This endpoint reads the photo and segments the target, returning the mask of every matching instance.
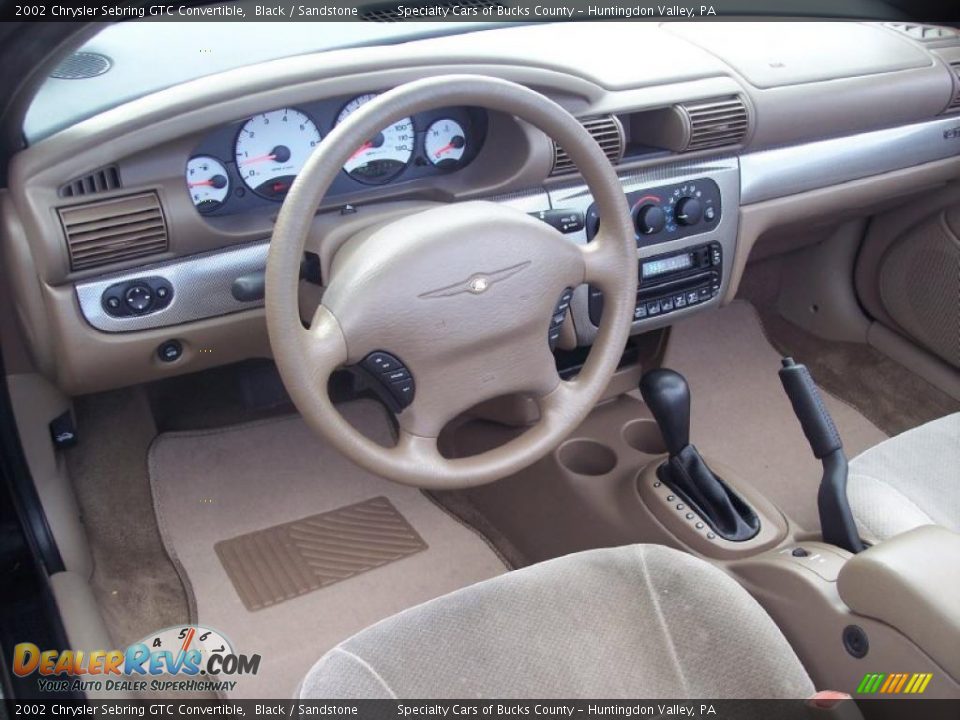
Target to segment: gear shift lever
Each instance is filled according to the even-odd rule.
[[[690,394],[686,380],[680,374],[668,369],[658,369],[647,372],[641,379],[639,388],[659,427],[670,457],[657,470],[658,477],[688,503],[719,536],[732,541],[745,541],[756,535],[760,528],[758,516],[736,493],[711,471],[694,446],[689,442]]]
[[[689,388],[683,376],[671,370],[658,369],[647,372],[641,379],[640,390],[644,400],[650,409],[659,427],[668,452],[672,456],[678,455],[689,443],[690,404],[690,395]]]

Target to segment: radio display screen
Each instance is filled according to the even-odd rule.
[[[641,274],[642,279],[647,279],[658,276],[687,269],[693,266],[693,260],[691,252],[650,261],[643,263]]]

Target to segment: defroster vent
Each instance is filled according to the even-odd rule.
[[[139,194],[71,206],[58,210],[66,238],[71,270],[80,270],[164,252],[168,249],[168,234],[162,209],[157,195],[153,192]]]
[[[59,197],[79,197],[119,189],[121,184],[118,168],[114,166],[108,166],[74,179],[59,188]]]
[[[621,161],[624,151],[624,132],[620,122],[615,116],[604,116],[580,120],[581,123],[598,144],[611,163],[616,164]],[[564,149],[554,141],[554,162],[550,175],[557,175],[576,171],[576,167]]]

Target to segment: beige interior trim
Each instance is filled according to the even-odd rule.
[[[840,596],[849,607],[859,614],[877,619],[898,629],[922,647],[956,679],[960,679],[960,557],[960,534],[936,525],[918,527],[885,540],[856,555],[844,564],[837,579],[837,586]]]
[[[943,160],[825,188],[740,207],[738,249],[724,301],[729,303],[734,299],[748,259],[754,247],[766,232],[825,216],[831,216],[835,219],[867,215],[880,208],[882,204],[894,198],[913,195],[927,188],[935,188],[960,176],[960,167],[955,158]]]
[[[867,340],[870,345],[926,380],[933,385],[960,402],[960,372],[877,321],[869,326]]]

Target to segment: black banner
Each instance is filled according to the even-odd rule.
[[[481,720],[485,718],[625,718],[631,720],[638,718],[725,720],[817,720],[856,720],[860,714],[867,720],[876,717],[891,720],[956,720],[960,715],[960,700],[846,700],[817,706],[812,701],[786,700],[427,700],[363,700],[359,701],[253,700],[223,701],[179,700],[169,699],[119,701],[6,701],[8,718],[103,718],[130,717],[169,720],[181,718],[361,718],[365,720],[444,720]]]
[[[666,2],[643,2],[603,0],[238,0],[225,2],[142,0],[128,2],[88,0],[0,0],[0,21],[109,22],[147,19],[166,22],[229,21],[284,22],[325,21],[390,22],[506,22],[714,20],[776,18],[949,21],[960,17],[960,3],[928,0],[922,2],[867,0],[722,0]]]

